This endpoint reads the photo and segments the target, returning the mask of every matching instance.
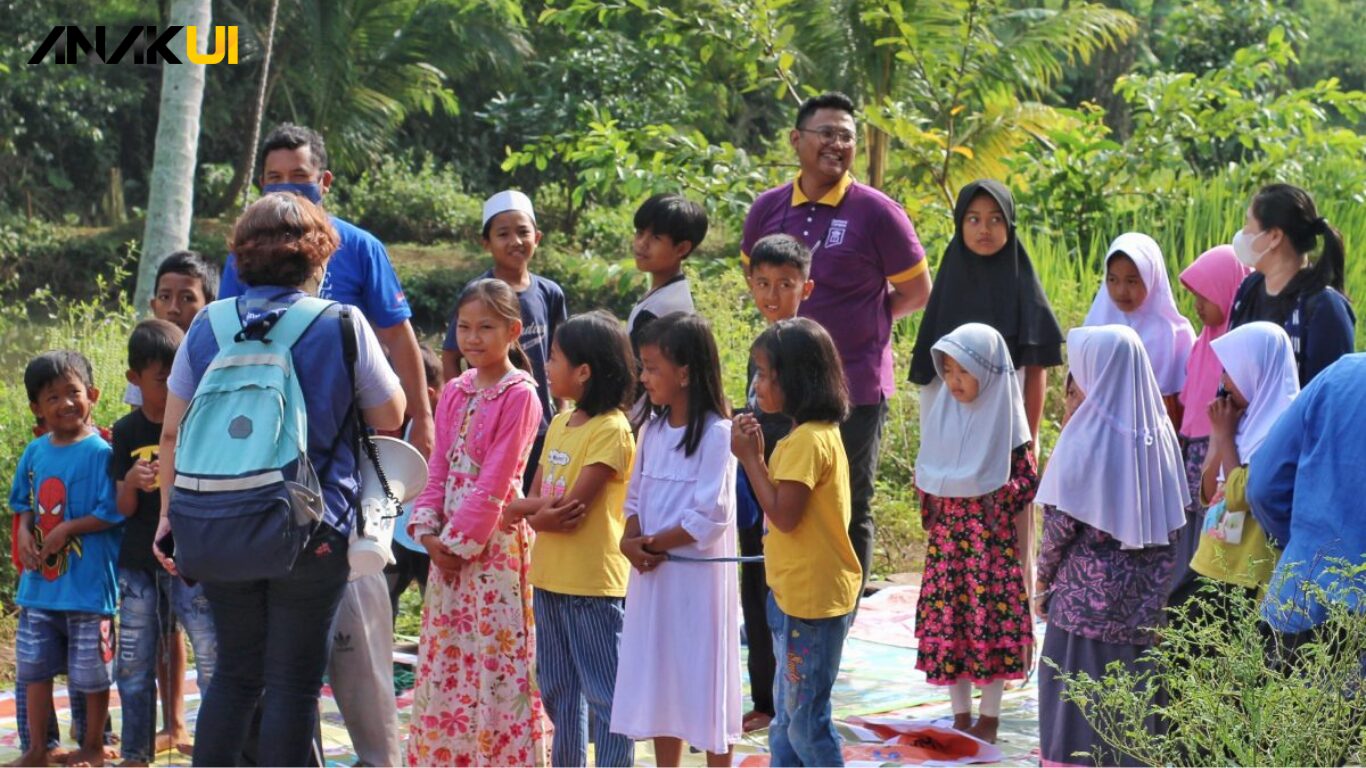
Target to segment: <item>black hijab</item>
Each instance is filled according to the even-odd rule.
[[[1013,363],[1018,367],[1029,365],[1053,366],[1061,364],[1063,335],[1024,247],[1017,239],[1014,204],[1010,191],[1002,184],[993,180],[977,180],[960,190],[955,208],[955,233],[940,262],[912,355],[909,380],[918,385],[928,384],[937,375],[930,350],[934,343],[963,324],[974,322],[989,324],[1006,339]],[[965,246],[962,222],[973,199],[982,193],[990,195],[999,206],[1009,227],[1008,240],[997,254],[987,257],[978,256]]]

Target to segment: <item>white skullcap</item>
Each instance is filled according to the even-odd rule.
[[[521,211],[527,214],[535,225],[535,215],[532,202],[528,196],[518,190],[505,190],[495,194],[484,203],[483,210],[483,221],[481,226],[486,227],[491,219],[498,214],[509,211]]]

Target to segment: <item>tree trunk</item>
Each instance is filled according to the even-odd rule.
[[[193,195],[201,112],[206,75],[205,66],[185,60],[182,64],[162,64],[162,87],[152,172],[150,177],[146,219],[134,304],[138,308],[146,307],[153,288],[157,267],[165,255],[188,246],[193,217]],[[202,54],[213,41],[210,0],[173,0],[168,17],[169,24],[194,25],[204,32],[196,38]]]
[[[884,188],[885,176],[890,138],[884,131],[870,126],[868,132],[868,148],[867,152],[868,172],[867,184],[880,190]]]
[[[279,0],[272,0],[263,48],[263,55],[256,99],[250,120],[251,138],[245,147],[237,169],[234,175],[233,183],[228,195],[226,208],[239,201],[244,209],[250,184],[254,178],[257,148],[260,138],[261,125],[267,100],[270,71],[279,7]]]

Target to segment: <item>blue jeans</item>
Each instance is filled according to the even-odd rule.
[[[854,614],[815,620],[801,619],[784,614],[770,593],[767,608],[777,666],[774,688],[775,717],[770,725],[769,742],[772,766],[843,766],[841,742],[833,724],[830,696],[838,672],[844,641]]]
[[[197,716],[194,766],[237,765],[259,699],[261,719],[257,765],[301,766],[309,763],[319,695],[330,652],[330,632],[349,573],[346,537],[323,525],[298,559],[289,575],[273,580],[204,584],[218,636],[218,656],[214,679]]]
[[[155,754],[154,744],[157,705],[156,662],[158,644],[178,621],[188,634],[194,649],[199,689],[205,695],[213,676],[217,655],[217,643],[211,612],[201,584],[192,587],[160,568],[153,570],[119,568],[120,607],[120,634],[115,676],[122,707],[122,753],[125,760],[150,763]]]
[[[552,748],[552,766],[583,766],[587,760],[587,734],[591,709],[596,766],[634,766],[634,740],[610,731],[612,702],[617,673],[619,644],[624,620],[624,598],[577,596],[536,589],[532,597],[536,631],[536,671],[543,701],[555,729]]]

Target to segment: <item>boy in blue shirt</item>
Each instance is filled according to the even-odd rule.
[[[17,466],[8,504],[19,519],[18,548],[24,568],[15,602],[21,607],[16,643],[17,678],[27,689],[29,745],[19,765],[45,765],[48,760],[47,724],[52,716],[53,677],[66,671],[72,695],[84,695],[88,711],[81,749],[70,757],[73,762],[101,766],[104,760],[103,737],[111,681],[109,667],[114,655],[113,616],[117,602],[116,566],[122,532],[113,526],[123,522],[115,507],[114,487],[108,475],[111,447],[89,423],[91,410],[99,395],[89,361],[77,352],[52,351],[30,361],[23,375],[31,409],[50,431],[28,444]]]

